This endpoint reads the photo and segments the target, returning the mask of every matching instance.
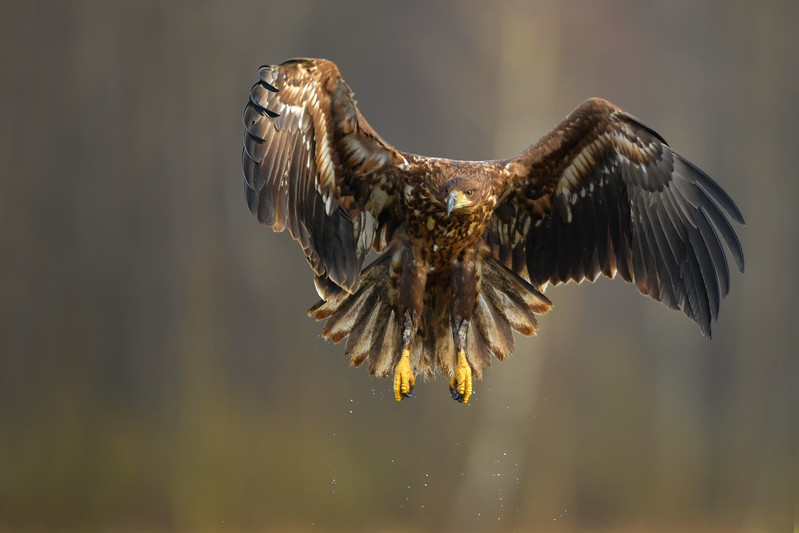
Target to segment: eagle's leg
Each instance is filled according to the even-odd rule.
[[[472,369],[468,361],[466,351],[469,326],[476,302],[479,279],[477,253],[473,251],[465,254],[451,264],[452,315],[451,319],[453,339],[457,357],[456,367],[450,380],[450,392],[454,400],[467,404],[473,391],[472,380]]]
[[[415,380],[410,361],[410,353],[419,325],[419,318],[422,314],[424,302],[424,292],[427,276],[427,267],[418,259],[419,254],[414,253],[413,247],[407,246],[397,258],[399,262],[393,261],[391,267],[393,272],[400,271],[398,301],[401,331],[401,349],[400,358],[395,367],[394,374],[394,389],[395,399],[399,401],[410,396]]]
[[[457,363],[449,384],[451,396],[455,400],[464,404],[467,404],[473,390],[472,377],[472,371],[466,357],[466,338],[469,321],[464,319],[458,324],[453,324],[453,333],[457,355]]]
[[[410,347],[413,341],[415,335],[416,327],[413,323],[410,313],[406,312],[402,320],[402,333],[401,354],[398,362],[395,367],[394,378],[394,387],[395,399],[398,401],[411,396],[412,389],[415,384],[415,378],[412,371],[410,363]]]

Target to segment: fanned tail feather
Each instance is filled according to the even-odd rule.
[[[385,254],[361,272],[359,287],[355,293],[349,294],[343,292],[328,300],[321,300],[309,310],[309,315],[319,320],[327,319],[322,332],[324,338],[338,343],[348,336],[344,355],[350,355],[352,366],[360,366],[368,361],[368,370],[371,375],[386,376],[391,372],[399,357],[400,330],[395,310],[391,304],[390,291],[392,290],[389,278],[390,254]]]
[[[353,367],[366,364],[370,375],[389,376],[399,359],[401,335],[398,317],[395,309],[389,272],[391,253],[385,253],[362,272],[358,289],[354,294],[341,293],[330,299],[317,302],[308,312],[318,320],[326,320],[321,336],[337,344],[348,336],[344,355],[350,355]],[[480,289],[467,337],[467,357],[477,379],[482,376],[482,368],[490,365],[492,355],[499,360],[505,360],[514,350],[513,329],[524,335],[535,335],[538,325],[535,315],[547,313],[552,303],[534,287],[492,257],[482,259],[480,273]],[[451,305],[449,291],[435,288],[428,293],[418,332],[411,347],[410,361],[413,374],[430,377],[437,369],[447,376],[455,369],[456,357],[449,312]]]
[[[476,378],[482,378],[482,368],[490,365],[492,355],[501,362],[513,353],[514,345],[512,329],[526,336],[535,335],[538,328],[536,316],[546,313],[551,307],[551,301],[529,283],[494,258],[488,256],[480,263],[480,289],[467,336],[467,357]]]

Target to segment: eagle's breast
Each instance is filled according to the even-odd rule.
[[[410,237],[421,251],[422,257],[432,269],[437,270],[462,256],[466,251],[475,249],[483,234],[491,214],[493,205],[481,205],[461,211],[454,211],[447,216],[445,200],[435,189],[418,183],[406,198],[407,220],[407,229]]]

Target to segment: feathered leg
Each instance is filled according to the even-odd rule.
[[[398,302],[399,313],[401,324],[401,349],[400,356],[394,371],[394,390],[395,398],[398,402],[409,396],[415,383],[415,379],[411,361],[411,350],[415,340],[423,310],[424,300],[424,292],[427,276],[427,267],[418,258],[412,247],[406,247],[401,254],[400,264],[392,264],[392,271],[400,271]]]
[[[398,402],[407,397],[410,397],[415,383],[415,378],[410,363],[410,348],[413,342],[417,328],[409,312],[402,317],[402,333],[401,354],[398,362],[395,367],[394,376],[394,390],[395,398]]]
[[[453,325],[453,335],[455,346],[457,353],[457,361],[455,369],[449,383],[450,391],[452,398],[460,403],[467,404],[473,390],[472,375],[472,371],[466,356],[467,337],[469,326],[469,320],[464,319],[458,323]]]
[[[470,322],[475,306],[479,282],[478,262],[477,254],[473,252],[455,261],[451,265],[452,273],[451,278],[452,302],[451,317],[452,331],[455,349],[457,354],[457,362],[449,383],[450,391],[453,399],[463,404],[467,403],[473,391],[472,380],[472,369],[466,353]],[[472,354],[476,356],[481,354]]]

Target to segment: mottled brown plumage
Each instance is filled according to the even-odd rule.
[[[600,98],[585,101],[548,134],[525,151],[509,160],[474,162],[425,157],[398,151],[379,137],[357,110],[351,91],[332,62],[302,58],[261,68],[244,113],[245,136],[242,158],[247,204],[260,221],[278,231],[285,229],[300,243],[314,273],[321,300],[309,312],[319,320],[327,319],[322,334],[337,343],[347,337],[346,350],[355,366],[367,363],[370,373],[383,376],[395,371],[395,393],[398,400],[408,395],[418,374],[449,373],[452,397],[466,403],[472,390],[471,375],[479,376],[492,357],[503,360],[514,350],[512,329],[529,336],[537,330],[536,314],[546,313],[552,305],[539,290],[547,284],[619,275],[643,293],[693,318],[707,336],[729,285],[729,271],[722,239],[741,272],[744,265],[742,248],[727,217],[743,224],[743,217],[728,195],[706,174],[671,150],[659,135],[632,116]],[[365,256],[373,247],[381,256],[362,271]]]

